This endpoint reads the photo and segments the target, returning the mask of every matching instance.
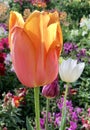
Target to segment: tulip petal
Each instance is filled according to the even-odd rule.
[[[58,71],[58,59],[57,54],[55,48],[51,50],[47,53],[46,57],[42,58],[42,55],[40,59],[39,57],[36,63],[37,63],[37,69],[35,69],[39,72],[37,73],[36,71],[36,80],[37,84],[39,84],[41,86],[48,84],[49,84],[57,77]]]
[[[60,76],[63,81],[67,81],[68,82],[70,78],[70,72],[69,74],[71,67],[70,69],[70,64],[69,60],[64,60],[60,66],[59,73],[60,71]],[[66,65],[67,65],[67,66],[66,67]]]
[[[22,17],[22,15],[17,12],[13,11],[10,12],[9,26],[9,30],[11,31],[11,29],[15,26],[23,27],[24,23],[24,21]]]
[[[47,77],[47,81],[49,78],[49,82],[53,82],[51,81],[55,80],[56,76],[57,78],[58,72],[58,60],[57,53],[55,49],[56,48],[49,50],[48,55],[47,53],[46,63],[46,67]]]
[[[36,11],[32,13],[26,21],[24,28],[25,32],[30,36],[28,37],[32,37],[28,34],[31,33],[37,38],[35,40],[37,41],[38,39],[40,45],[42,43],[43,45],[43,40],[44,30],[46,30],[49,19],[49,15],[48,17],[47,12],[42,12],[42,13],[38,11]],[[37,46],[37,43],[35,42],[36,43],[35,46]]]
[[[13,47],[11,52],[13,64],[15,69],[15,71],[17,75],[17,76],[22,83],[27,86],[32,87],[36,84],[35,81],[35,64],[36,66],[35,60],[35,56],[34,49],[32,45],[30,40],[27,35],[22,29],[17,27],[17,28],[14,29],[13,35],[11,35],[12,39],[11,37],[12,41],[11,42],[13,45]]]
[[[48,50],[48,49],[53,47],[53,48],[57,46],[60,48],[61,51],[62,45],[62,40],[63,42],[62,37],[62,35],[60,31],[61,31],[60,28],[58,30],[59,25],[58,27],[58,22],[53,24],[52,24],[48,26],[47,31],[46,45],[46,49]],[[60,52],[60,51],[59,50],[59,52]]]
[[[51,24],[49,27],[48,25],[47,32],[46,45],[46,50],[48,50],[52,44],[54,42],[54,46],[53,44],[54,48],[56,46],[56,42],[53,41],[57,41],[56,40],[57,35],[56,37],[57,33],[57,23],[53,23],[55,24]]]
[[[73,72],[73,76],[71,77],[73,77],[73,81],[72,82],[76,81],[80,76],[82,73],[85,66],[85,63],[78,63],[80,64],[76,64],[78,65],[74,68],[72,74]]]
[[[56,11],[52,12],[54,13],[49,13],[49,14],[50,19],[48,25],[52,24],[58,21],[59,21],[59,13]]]
[[[23,21],[22,15],[17,12],[13,11],[10,12],[9,26],[9,39],[10,49],[12,49],[11,40],[11,35],[12,31],[15,26],[18,26],[23,28],[24,23],[24,19]]]
[[[82,63],[77,64],[77,60],[74,60],[70,58],[68,60],[64,60],[61,64],[59,68],[59,73],[62,80],[66,82],[75,82],[80,76],[85,66],[85,65],[86,64]]]

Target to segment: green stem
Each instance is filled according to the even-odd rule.
[[[49,99],[47,97],[46,104],[46,125],[45,126],[46,130],[48,130],[48,118],[49,106]]]
[[[36,130],[40,130],[40,110],[39,103],[40,105],[39,100],[39,87],[35,87],[34,89],[34,93],[35,107],[35,111],[36,121],[35,119],[36,123]]]
[[[62,115],[61,124],[59,130],[65,130],[65,126],[66,118],[66,104],[67,96],[68,92],[69,84],[67,84],[66,87],[64,99],[62,111]]]

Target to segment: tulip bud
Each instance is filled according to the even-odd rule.
[[[42,90],[42,95],[46,97],[47,98],[56,98],[54,97],[58,96],[60,89],[59,91],[59,86],[57,78],[56,80],[55,80],[50,84],[44,86]]]

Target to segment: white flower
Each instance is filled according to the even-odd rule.
[[[82,27],[86,26],[87,29],[90,30],[90,18],[84,18],[86,17],[82,18],[80,23],[80,27]]]
[[[11,57],[10,53],[9,55],[8,53],[5,59],[5,64],[8,65],[12,62]]]
[[[69,82],[74,82],[79,78],[82,73],[85,66],[85,63],[81,63],[77,64],[77,60],[74,60],[70,58],[67,60],[62,60],[64,61],[60,64],[59,69],[59,73],[62,80],[63,81],[68,82],[71,83]]]
[[[2,27],[0,27],[0,36],[2,37],[4,34],[6,36],[7,35],[7,31]]]
[[[79,31],[77,30],[71,30],[71,35],[79,36],[78,35]]]
[[[11,55],[9,54],[7,54],[7,55],[4,62],[5,64],[11,66],[10,69],[10,71],[14,72],[14,67],[12,63]]]
[[[87,33],[88,32],[84,31],[82,32],[82,36],[85,36]]]

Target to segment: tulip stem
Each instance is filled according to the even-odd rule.
[[[40,105],[39,100],[39,87],[35,87],[34,89],[34,93],[35,107],[35,112],[36,120],[35,118],[36,124],[36,130],[40,130],[40,110],[39,103]]]
[[[59,130],[65,130],[66,117],[66,104],[67,96],[68,92],[69,84],[67,84],[66,87],[64,98],[62,111],[62,115],[61,122]]]
[[[47,97],[46,104],[46,123],[45,127],[46,129],[44,130],[48,130],[48,118],[49,106],[49,99]]]

